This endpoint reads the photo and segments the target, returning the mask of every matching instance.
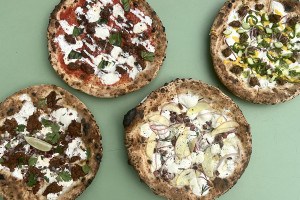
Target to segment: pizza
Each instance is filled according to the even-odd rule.
[[[222,83],[236,95],[243,99],[256,103],[265,104],[276,104],[293,98],[299,94],[300,88],[300,3],[296,1],[274,0],[251,0],[235,1],[226,1],[218,14],[211,28],[211,53],[213,60],[215,70]]]
[[[99,129],[91,113],[81,101],[63,89],[53,85],[40,85],[24,89],[12,95],[0,104],[0,194],[4,199],[17,200],[54,200],[58,199],[63,200],[73,200],[78,196],[90,185],[98,170],[102,156],[102,147]]]
[[[55,8],[51,15],[48,30],[48,40],[49,58],[53,67],[63,80],[73,87],[93,96],[102,97],[116,97],[137,90],[150,82],[157,74],[165,57],[167,43],[165,29],[156,13],[145,0],[62,0]]]
[[[123,123],[125,128],[125,142],[128,152],[129,162],[137,171],[141,179],[157,194],[173,200],[194,199],[208,200],[216,198],[230,189],[238,180],[247,166],[252,152],[252,144],[250,127],[238,106],[218,89],[199,81],[188,79],[176,79],[153,92],[135,108],[131,110],[125,115]]]

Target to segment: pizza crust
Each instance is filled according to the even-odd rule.
[[[83,124],[83,136],[81,137],[87,148],[90,148],[91,155],[88,160],[90,168],[91,168],[90,173],[83,178],[73,182],[70,188],[60,195],[58,199],[61,200],[72,200],[79,196],[91,183],[95,177],[100,165],[102,157],[102,137],[100,133],[99,128],[92,114],[81,101],[70,93],[63,89],[54,85],[39,85],[37,86],[33,86],[19,91],[9,97],[0,104],[0,120],[1,120],[18,112],[22,104],[18,98],[22,94],[28,94],[32,98],[32,102],[34,103],[38,102],[39,98],[44,98],[53,90],[63,98],[59,100],[59,105],[64,105],[77,111],[85,121]],[[22,180],[18,180],[5,170],[0,170],[0,194],[4,199],[17,200],[21,199],[28,200],[41,200],[48,199],[44,196],[40,195],[34,195],[29,187]]]
[[[249,87],[249,85],[235,76],[234,74],[229,71],[229,67],[224,64],[224,57],[221,52],[221,50],[227,47],[224,41],[223,31],[227,26],[228,15],[232,10],[236,10],[239,6],[244,5],[249,5],[250,8],[257,4],[265,4],[264,10],[268,8],[270,4],[271,0],[261,0],[257,1],[251,0],[245,0],[241,1],[226,1],[215,19],[211,29],[210,35],[211,39],[210,48],[211,54],[213,61],[214,69],[218,77],[225,86],[232,92],[237,96],[241,98],[254,103],[263,104],[275,104],[287,101],[292,99],[300,93],[300,83],[287,83],[283,85],[277,85],[273,88],[259,88]],[[289,6],[291,15],[300,15],[300,6],[299,2],[295,2],[283,0],[276,0],[284,5]]]
[[[48,41],[49,58],[50,62],[54,69],[63,80],[72,87],[76,89],[84,92],[90,95],[98,97],[108,98],[120,96],[137,90],[143,87],[148,84],[156,77],[161,66],[166,56],[167,41],[164,27],[161,21],[156,13],[145,0],[138,0],[130,1],[131,6],[136,3],[144,8],[146,15],[150,16],[153,22],[152,25],[156,31],[151,36],[155,42],[155,58],[153,62],[146,61],[146,65],[145,69],[138,74],[135,79],[129,82],[121,83],[122,84],[117,83],[113,85],[107,85],[101,84],[99,79],[97,76],[93,76],[89,81],[84,81],[74,76],[68,74],[61,66],[58,60],[59,51],[54,41],[56,30],[58,26],[58,16],[62,9],[64,9],[64,6],[68,7],[73,5],[78,0],[61,0],[61,2],[57,5],[53,11],[50,16],[47,35]]]
[[[143,181],[151,188],[154,193],[173,200],[190,199],[194,199],[209,200],[218,197],[228,191],[236,183],[243,173],[249,162],[252,150],[252,141],[250,131],[250,127],[239,108],[230,98],[225,95],[218,89],[199,81],[188,79],[176,79],[175,81],[171,82],[160,88],[154,91],[140,104],[125,115],[123,123],[125,130],[125,142],[128,152],[129,162],[137,171],[142,181]],[[206,196],[197,197],[188,187],[181,188],[173,187],[172,185],[160,178],[156,178],[151,171],[148,158],[145,152],[146,144],[145,139],[140,134],[140,128],[142,124],[146,123],[147,117],[154,112],[156,112],[158,108],[162,103],[167,102],[177,94],[186,92],[189,91],[212,100],[215,107],[215,109],[228,108],[230,111],[229,115],[240,125],[237,131],[237,136],[241,142],[243,150],[243,154],[239,165],[235,167],[235,170],[232,175],[225,179],[217,178],[213,180],[214,185]]]

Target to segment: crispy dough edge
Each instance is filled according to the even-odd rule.
[[[203,82],[190,79],[177,79],[150,93],[146,100],[127,113],[124,118],[125,141],[125,145],[127,148],[129,162],[137,171],[142,181],[144,181],[152,190],[156,194],[166,197],[167,199],[178,200],[184,199],[199,200],[209,200],[214,199],[227,192],[230,188],[234,186],[245,170],[249,163],[252,151],[252,142],[250,130],[250,127],[238,106],[228,97],[218,89]],[[162,104],[162,100],[170,98],[169,92],[173,95],[175,91],[175,94],[179,92],[191,91],[204,97],[215,100],[216,109],[225,107],[229,109],[231,115],[240,125],[237,134],[242,144],[243,149],[243,153],[240,165],[237,165],[233,175],[225,179],[217,178],[215,185],[216,186],[211,189],[209,194],[200,198],[193,194],[191,190],[187,190],[183,188],[180,189],[172,186],[166,182],[160,179],[156,179],[151,172],[147,156],[145,153],[145,147],[146,147],[142,138],[139,134],[140,125],[145,122],[147,114],[151,113],[156,110],[158,106]]]
[[[83,139],[89,140],[89,135],[92,135],[95,140],[90,140],[89,143],[86,142],[87,147],[89,147],[91,151],[91,157],[88,161],[91,168],[90,174],[80,181],[77,181],[72,184],[70,188],[60,195],[58,199],[61,200],[72,200],[79,196],[92,182],[96,175],[99,169],[103,151],[102,144],[102,137],[98,126],[92,114],[84,104],[76,97],[67,91],[57,86],[53,85],[38,85],[26,88],[19,91],[10,96],[0,104],[0,120],[7,116],[14,112],[15,112],[14,107],[16,105],[21,106],[20,102],[17,97],[22,94],[26,94],[30,95],[33,101],[37,101],[40,96],[44,97],[48,95],[51,91],[55,91],[64,98],[58,102],[70,107],[75,108],[81,115],[86,121],[83,125]],[[3,175],[3,179],[0,180],[0,195],[7,199],[16,200],[22,199],[27,200],[31,200],[46,199],[43,195],[36,195],[32,194],[29,187],[24,183],[11,176],[10,171],[9,173],[3,170],[0,170],[1,175]]]
[[[228,14],[234,9],[238,7],[243,4],[251,7],[258,3],[266,5],[270,4],[270,0],[244,0],[242,1],[226,1],[216,17],[213,23],[210,34],[211,38],[210,48],[212,60],[213,60],[214,69],[218,77],[225,86],[234,94],[242,99],[255,103],[260,104],[276,104],[284,102],[292,99],[300,94],[300,84],[295,83],[295,84],[288,83],[282,86],[277,85],[274,89],[257,89],[250,87],[245,83],[239,79],[232,73],[229,70],[223,63],[225,57],[221,54],[221,50],[225,48],[225,44],[223,38],[223,32],[228,18]],[[291,15],[300,15],[300,2],[295,2],[283,0],[275,0],[285,5],[288,5],[293,8]],[[267,6],[265,6],[265,10]]]
[[[130,2],[132,7],[135,2],[141,5],[145,8],[146,15],[149,15],[153,21],[153,25],[157,31],[152,36],[156,42],[157,46],[156,45],[155,60],[152,62],[146,62],[146,67],[133,81],[122,84],[117,84],[110,86],[100,85],[97,83],[100,79],[95,76],[94,75],[92,81],[87,83],[77,78],[66,73],[61,67],[61,65],[58,60],[58,56],[59,52],[53,40],[54,40],[56,31],[55,23],[57,22],[57,16],[61,9],[63,9],[63,6],[71,6],[77,0],[61,0],[61,2],[57,5],[53,11],[50,16],[47,34],[49,55],[49,60],[53,68],[56,72],[69,86],[93,96],[104,98],[111,98],[120,96],[128,93],[133,92],[145,86],[151,82],[157,75],[161,67],[166,56],[167,40],[164,26],[156,13],[151,7],[145,0],[135,0]]]

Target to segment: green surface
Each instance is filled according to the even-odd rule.
[[[185,78],[189,77],[202,80],[215,86],[219,87],[239,105],[251,126],[253,138],[253,153],[249,166],[236,186],[219,199],[225,200],[256,200],[265,199],[280,200],[284,199],[293,200],[300,200],[300,174],[299,167],[300,139],[299,112],[300,97],[286,103],[273,106],[255,105],[239,99],[226,90],[218,80],[212,68],[212,64],[209,52],[209,30],[215,16],[225,0],[194,0],[184,1],[162,0],[149,0],[150,5],[155,9],[165,25],[169,43],[167,53],[167,58],[157,78],[151,84],[136,92],[114,99],[98,99],[72,89],[59,78],[49,64],[47,47],[46,34],[49,14],[59,1],[41,0],[11,0],[7,1],[1,0],[0,13],[0,101],[18,90],[31,85],[46,83],[55,84],[68,90],[84,102],[95,116],[103,136],[104,155],[99,172],[91,186],[77,199],[82,200],[93,200],[97,199],[112,200],[149,200],[162,199],[152,193],[146,185],[140,182],[137,173],[127,163],[127,156],[123,143],[124,137],[122,123],[123,115],[130,109],[136,105],[151,91],[159,87],[165,83],[177,77]]]

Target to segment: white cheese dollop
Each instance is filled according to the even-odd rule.
[[[79,157],[83,160],[88,158],[87,157],[86,152],[82,149],[85,148],[84,144],[81,138],[77,137],[78,138],[73,139],[71,143],[68,144],[68,149],[67,147],[65,154],[66,152],[66,155],[70,158],[74,156],[81,156]]]

